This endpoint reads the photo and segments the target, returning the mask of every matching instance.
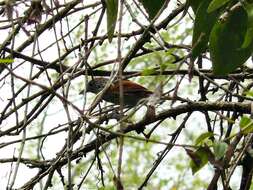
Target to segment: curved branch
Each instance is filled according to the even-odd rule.
[[[176,116],[190,112],[197,111],[222,111],[220,110],[227,111],[238,111],[242,113],[249,114],[251,113],[251,103],[244,103],[222,102],[205,102],[199,101],[201,102],[195,102],[178,106],[167,110],[158,114],[153,118],[147,120],[143,120],[135,124],[129,125],[124,129],[118,133],[111,133],[107,135],[100,135],[99,137],[87,144],[85,146],[74,151],[73,152],[71,159],[72,160],[83,157],[88,153],[94,150],[96,150],[104,144],[115,139],[119,136],[119,133],[123,133],[124,134],[132,131],[136,131],[138,132],[146,126],[157,121],[172,117],[172,118],[176,118]],[[30,181],[25,184],[21,189],[30,189],[53,169],[60,168],[67,163],[68,158],[65,156],[61,159],[57,158],[53,160],[51,164],[49,164],[47,169],[41,171],[41,173],[36,175],[37,177]],[[85,131],[90,131],[98,126],[95,124],[91,124]]]

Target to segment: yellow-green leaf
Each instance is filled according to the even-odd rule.
[[[196,139],[195,144],[196,145],[198,145],[204,142],[207,138],[212,137],[214,136],[213,132],[205,132],[207,133],[203,133]]]
[[[146,76],[156,73],[156,69],[150,68],[152,69],[148,68],[147,68],[143,69],[143,71],[141,73],[142,76]]]
[[[222,141],[214,143],[213,150],[214,148],[214,153],[216,160],[218,160],[222,158],[225,154],[227,150],[228,146],[225,142],[220,142]]]
[[[245,135],[246,135],[253,132],[253,122],[249,117],[243,116],[240,121],[240,125],[241,133]]]

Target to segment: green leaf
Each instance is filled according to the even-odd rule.
[[[253,122],[249,117],[243,116],[240,121],[240,127],[242,134],[246,135],[252,132],[253,132]]]
[[[249,27],[247,30],[244,40],[244,41],[241,47],[243,49],[249,47],[252,42],[253,38],[253,27]]]
[[[150,19],[153,19],[162,7],[164,5],[165,1],[166,0],[139,0],[145,9],[148,14]]]
[[[240,125],[239,123],[241,129],[245,128],[251,121],[251,119],[249,117],[245,116],[243,116],[240,121]]]
[[[212,1],[208,7],[207,12],[209,12],[209,13],[216,10],[226,4],[226,3],[230,1],[231,0],[212,0]]]
[[[113,38],[115,28],[117,20],[118,8],[118,0],[107,0],[105,1],[106,5],[107,19],[107,30],[108,38],[109,42],[111,42]]]
[[[225,154],[227,150],[228,146],[225,142],[222,142],[221,141],[214,143],[213,149],[214,151],[215,158],[218,160],[222,158]]]
[[[245,9],[247,13],[248,18],[247,27],[247,31],[245,36],[244,41],[241,48],[247,48],[252,43],[253,37],[253,4],[247,3],[246,0],[243,7],[245,8]]]
[[[243,94],[249,97],[253,97],[253,91],[251,90],[247,91]]]
[[[211,132],[205,132],[207,133],[203,133],[196,139],[195,144],[195,145],[202,144],[207,138],[212,137],[215,135]]]
[[[156,69],[150,68],[152,69],[146,68],[144,69],[143,70],[141,73],[142,76],[146,76],[156,73]]]
[[[243,65],[247,60],[250,56],[252,52],[253,42],[246,48],[241,49],[247,29],[247,14],[243,7],[239,7],[231,12],[230,11],[228,17],[224,20],[219,20],[214,26],[211,32],[209,42],[210,40],[210,53],[213,66],[213,70],[214,74],[219,75],[225,75],[233,71],[238,67]]]
[[[196,151],[194,151],[189,149],[185,149],[188,156],[191,158],[190,165],[193,175],[194,174],[198,171],[204,166],[207,164],[208,160],[209,153],[207,149],[203,147],[198,148]]]
[[[196,14],[197,10],[199,6],[203,0],[188,0],[188,2],[192,9],[195,14]]]
[[[192,48],[193,46],[192,55],[193,60],[194,60],[202,53],[206,50],[207,45],[209,38],[209,36],[213,26],[215,23],[219,15],[219,11],[215,11],[211,13],[207,13],[207,9],[211,0],[204,0],[206,1],[202,1],[197,10],[194,25],[192,43]]]
[[[169,60],[167,61],[166,61],[160,64],[160,69],[162,72],[166,70],[167,69],[176,69],[177,67],[177,65],[173,63],[171,63],[173,62]]]
[[[10,58],[0,58],[0,66],[2,64],[6,64],[6,65],[14,62],[14,59]]]

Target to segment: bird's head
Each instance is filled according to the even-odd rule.
[[[96,78],[88,82],[86,89],[87,92],[91,92],[96,94],[102,91],[107,83],[109,79],[105,78]]]

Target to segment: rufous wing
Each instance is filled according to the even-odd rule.
[[[152,94],[153,93],[144,87],[138,84],[128,80],[124,80],[122,81],[123,89],[124,93],[128,93],[128,92],[132,93],[137,92],[144,92],[148,94]],[[112,86],[108,89],[112,92],[118,93],[119,92],[120,84],[121,83],[117,82],[112,85],[110,85]]]

